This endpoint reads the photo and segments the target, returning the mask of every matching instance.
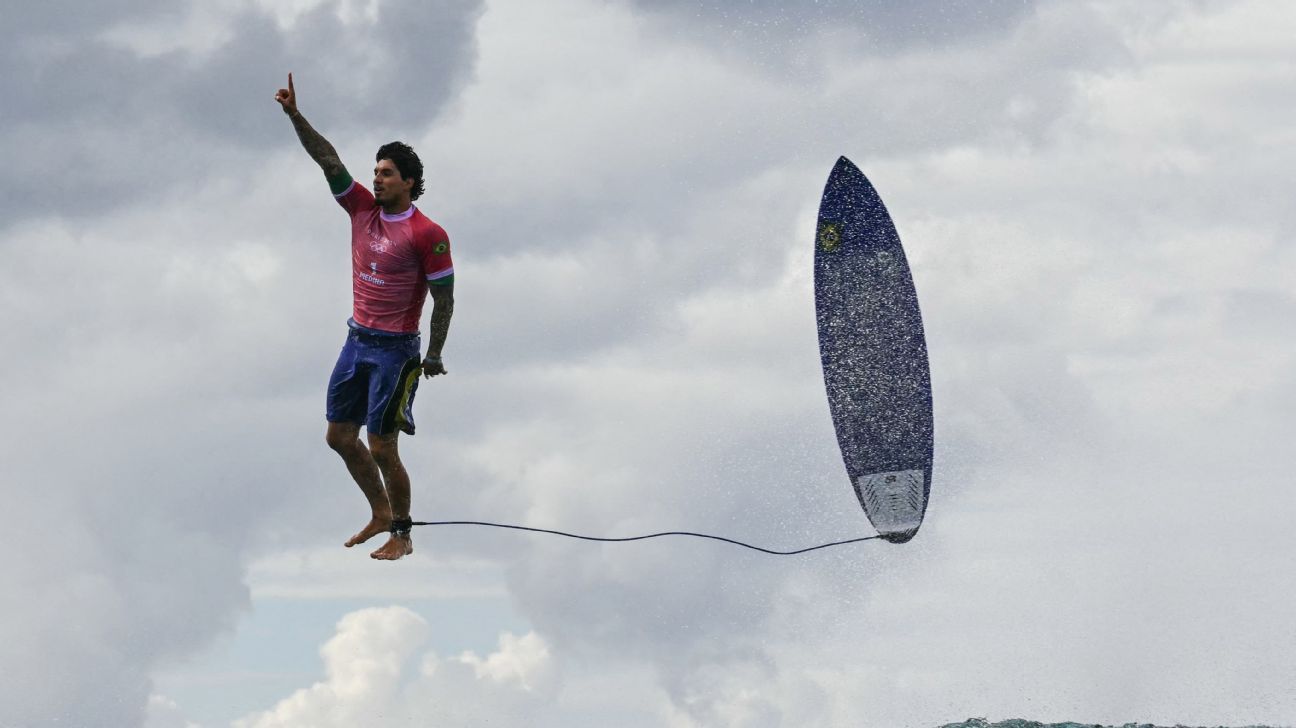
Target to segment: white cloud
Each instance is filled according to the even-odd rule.
[[[501,634],[498,650],[483,657],[469,651],[456,657],[442,658],[430,652],[420,653],[429,636],[430,625],[422,618],[402,606],[361,610],[347,615],[339,622],[336,635],[322,648],[326,678],[289,696],[268,711],[236,721],[235,728],[272,728],[276,726],[348,726],[375,721],[425,723],[440,725],[480,725],[500,718],[513,723],[524,719],[531,709],[542,709],[558,688],[546,645],[536,634]]]
[[[467,652],[460,656],[459,661],[472,667],[477,678],[489,680],[501,684],[512,684],[525,691],[535,691],[552,677],[548,670],[549,655],[547,647],[537,635],[529,633],[520,637],[505,632],[500,638],[500,650],[483,658],[471,652]]]
[[[339,624],[337,633],[321,650],[326,672],[324,680],[295,693],[264,714],[236,723],[239,728],[269,728],[273,726],[304,726],[355,725],[373,720],[376,715],[386,718],[394,696],[398,694],[401,674],[407,662],[426,638],[427,624],[407,609],[393,607],[364,610],[347,615]]]
[[[201,728],[198,724],[187,720],[176,702],[163,695],[153,694],[148,697],[147,710],[147,718],[144,724],[145,728]]]

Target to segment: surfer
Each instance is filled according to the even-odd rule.
[[[354,181],[333,147],[299,112],[291,73],[286,88],[279,89],[274,97],[290,120],[304,148],[323,171],[335,198],[351,217],[353,315],[348,321],[349,331],[328,385],[326,444],[340,455],[371,507],[371,521],[345,543],[348,548],[390,531],[389,540],[370,555],[377,560],[395,560],[413,552],[410,530],[410,480],[397,452],[399,433],[415,434],[412,405],[419,378],[447,374],[441,356],[453,311],[454,276],[447,234],[412,204],[423,192],[423,167],[414,150],[399,141],[384,145],[377,151],[372,192]],[[427,355],[421,357],[419,323],[425,298],[433,299]],[[368,447],[358,436],[361,426],[366,427]]]

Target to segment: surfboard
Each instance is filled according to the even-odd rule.
[[[846,157],[839,158],[825,185],[818,216],[814,256],[816,313],[821,359],[828,402],[845,468],[864,512],[882,537],[894,543],[905,543],[919,531],[930,496],[934,442],[933,413],[928,355],[916,290],[899,235],[878,193],[862,172]]]

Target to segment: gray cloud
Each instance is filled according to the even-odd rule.
[[[285,144],[284,126],[272,97],[292,70],[298,83],[301,109],[328,132],[353,133],[361,129],[392,139],[434,119],[470,71],[474,52],[472,31],[482,6],[473,0],[447,0],[436,3],[378,2],[374,17],[342,18],[340,2],[322,2],[284,27],[267,10],[245,5],[207,31],[185,31],[185,20],[203,11],[201,4],[165,13],[137,4],[99,6],[83,17],[80,8],[65,15],[76,19],[67,25],[49,23],[45,7],[6,21],[5,65],[21,70],[0,80],[0,91],[8,100],[0,114],[7,130],[0,137],[0,149],[16,171],[0,187],[7,224],[35,214],[93,215],[126,203],[142,189],[153,198],[170,189],[195,193],[207,178],[246,171],[256,159]],[[186,32],[198,39],[220,37],[225,37],[212,48],[184,46]],[[175,40],[172,47],[152,48],[154,36]],[[43,184],[31,183],[39,169]]]
[[[815,189],[823,173],[802,158],[834,148],[861,149],[914,254],[935,358],[942,490],[924,538],[911,549],[824,559],[791,574],[723,552],[636,551],[631,554],[539,544],[515,562],[511,585],[540,632],[574,659],[652,659],[677,705],[701,722],[715,721],[727,704],[715,675],[728,670],[776,693],[793,665],[820,666],[819,648],[832,650],[842,681],[874,700],[850,715],[885,726],[913,720],[913,704],[954,706],[940,680],[984,671],[989,681],[1022,680],[1023,690],[1070,716],[1087,708],[1068,688],[1092,680],[1106,654],[1137,661],[1140,648],[1158,654],[1176,639],[1192,642],[1182,621],[1161,637],[1122,644],[1141,617],[1117,603],[1109,576],[1149,594],[1172,586],[1133,565],[1152,543],[1165,564],[1177,548],[1205,555],[1183,531],[1225,504],[1209,494],[1215,459],[1245,461],[1243,439],[1218,449],[1189,421],[1244,420],[1224,392],[1240,369],[1211,350],[1238,335],[1212,323],[1217,298],[1192,298],[1236,276],[1292,267],[1270,226],[1289,214],[1258,191],[1284,164],[1260,158],[1253,143],[1216,148],[1189,112],[1177,113],[1174,143],[1115,104],[1127,82],[1149,94],[1177,98],[1175,77],[1139,83],[1148,50],[1124,34],[1118,21],[1079,6],[1052,6],[984,46],[928,48],[872,70],[867,53],[840,61],[835,94],[786,93],[833,115],[794,115],[781,126],[751,107],[727,117],[695,146],[676,148],[675,169],[656,176],[653,150],[627,167],[651,170],[650,177],[597,178],[595,205],[560,184],[534,184],[539,198],[580,203],[595,211],[660,204],[689,268],[715,277],[662,283],[682,301],[697,293],[776,309],[794,299],[744,300],[738,282],[770,292],[771,268],[745,278],[748,256],[782,262],[778,246],[797,230],[731,236],[728,220],[794,218],[796,204],[738,205],[713,228],[689,210],[721,211],[723,196],[672,189],[671,178],[713,180],[732,191],[768,172],[756,161],[765,149],[785,149],[776,190]],[[591,377],[531,386],[558,390],[539,409],[512,408],[506,418],[553,428],[552,438],[499,424],[492,446],[523,460],[556,451],[603,477],[590,497],[583,468],[520,479],[514,491],[530,517],[643,531],[654,513],[707,513],[707,521],[766,534],[786,532],[782,518],[813,521],[824,514],[769,497],[781,485],[772,473],[805,466],[811,455],[768,446],[796,440],[797,426],[762,428],[736,404],[726,410],[754,438],[729,442],[702,410],[709,356],[748,392],[770,392],[718,349],[762,357],[725,338],[708,350],[703,336],[655,322],[632,332],[555,329],[564,341],[667,354],[628,368],[621,388]],[[684,412],[639,418],[625,400],[653,402],[652,369],[697,366],[690,384],[657,401]],[[1029,641],[1056,638],[1068,664],[1046,674],[1022,674]],[[1209,713],[1209,702],[1169,688],[1168,678],[1130,672],[1122,677],[1156,686],[1158,698],[1131,698],[1121,708],[1186,700]],[[807,653],[747,640],[782,629],[808,640]],[[1266,275],[1237,285],[1268,301],[1289,299],[1274,278]],[[1193,565],[1179,573],[1193,583],[1239,583],[1215,566]],[[1271,458],[1245,484],[1246,498],[1261,499],[1279,464]],[[792,320],[751,333],[798,348]],[[907,674],[909,648],[918,662],[954,659],[961,668]],[[994,693],[1002,710],[1011,711],[1020,694],[983,684],[968,688],[968,695]],[[1211,162],[1192,171],[1147,165],[1161,156]],[[648,147],[675,131],[653,119],[637,137]],[[783,88],[762,75],[753,92],[778,107]],[[917,586],[936,558],[948,583]],[[1245,338],[1275,342],[1266,314]],[[1264,368],[1264,392],[1281,393],[1273,358]],[[707,77],[706,63],[692,57],[694,74],[678,83],[685,89]],[[782,704],[770,699],[755,714],[777,724]],[[863,614],[863,604],[886,611],[896,613],[879,625]],[[969,624],[977,624],[976,647],[955,648]],[[816,472],[812,487],[833,493],[833,474]],[[889,701],[854,679],[909,695]],[[609,452],[667,454],[607,463]],[[1163,518],[1157,498],[1172,497],[1180,515]],[[1020,604],[1057,616],[1029,621]],[[1059,548],[1053,556],[1025,553],[1046,542]],[[593,391],[606,398],[600,408],[579,405]],[[638,313],[636,292],[614,302]],[[1265,695],[1281,693],[1276,678],[1265,678]],[[735,331],[748,332],[740,314],[728,320]],[[609,396],[617,389],[638,389],[638,397]],[[501,497],[478,502],[495,509],[510,501]],[[673,334],[697,355],[670,347]],[[609,168],[625,158],[610,144]],[[1198,224],[1216,231],[1194,241]],[[1237,184],[1213,181],[1216,170]],[[1257,528],[1273,538],[1273,521]],[[731,467],[747,457],[753,470]]]
[[[739,44],[765,48],[762,52],[791,50],[828,26],[847,29],[878,50],[893,52],[908,48],[929,48],[947,43],[978,41],[991,34],[1008,32],[1038,4],[1030,0],[993,0],[986,2],[928,0],[904,3],[887,0],[825,0],[805,5],[791,5],[770,0],[741,1],[719,0],[667,0],[663,2],[636,2],[645,12],[668,14],[674,28],[693,35],[702,41],[720,45]]]
[[[281,236],[285,200],[268,161],[297,143],[271,96],[290,70],[297,74],[302,108],[323,126],[395,137],[432,122],[473,63],[472,32],[480,4],[451,2],[436,6],[379,4],[377,17],[338,19],[338,3],[322,3],[285,30],[268,14],[248,5],[196,32],[196,40],[224,37],[213,47],[186,47],[186,18],[200,6],[166,12],[139,3],[6,13],[5,73],[0,146],[13,171],[0,186],[4,216],[4,322],[17,352],[0,366],[6,409],[23,434],[4,453],[4,480],[17,527],[6,532],[3,570],[24,588],[6,591],[2,607],[10,678],[0,689],[4,720],[23,725],[84,724],[141,725],[156,665],[183,658],[231,627],[248,602],[242,566],[249,549],[274,537],[281,505],[303,483],[301,466],[318,450],[322,416],[317,393],[335,342],[293,353],[282,347],[282,334],[317,314],[336,330],[346,310],[292,302],[321,260],[315,238]],[[177,48],[150,52],[148,30]],[[287,431],[302,448],[269,446]],[[295,149],[292,164],[309,171],[311,162]],[[321,180],[312,178],[325,210],[330,203]]]
[[[479,81],[421,143],[434,175],[425,207],[448,227],[476,285],[463,287],[460,325],[478,333],[458,353],[467,369],[498,373],[548,360],[582,361],[594,353],[680,329],[676,306],[717,290],[762,290],[793,260],[823,181],[823,167],[845,151],[877,170],[889,160],[915,157],[933,162],[922,178],[901,169],[884,179],[884,193],[919,201],[918,214],[967,213],[1004,202],[987,198],[988,187],[960,186],[958,195],[933,196],[933,185],[945,186],[935,155],[954,146],[992,151],[1046,147],[1080,101],[1075,86],[1081,75],[1121,67],[1129,58],[1109,20],[1085,7],[1054,7],[1022,19],[1016,34],[973,44],[939,47],[881,60],[851,43],[806,82],[797,73],[761,74],[732,58],[730,41],[695,47],[644,29],[640,16],[613,15],[614,32],[573,33],[563,55],[553,54],[544,35],[507,38],[511,51],[526,64],[485,64]],[[1058,197],[1042,199],[1012,189],[1030,203],[1054,206],[1080,182],[1048,179],[1030,183],[1058,185]],[[998,311],[1015,323],[1028,315],[1005,301]],[[596,68],[604,83],[591,86],[585,68]],[[519,112],[519,98],[531,100],[526,113]],[[1007,320],[996,318],[990,326],[1002,331]],[[509,356],[498,355],[496,342],[507,345]],[[749,337],[766,335],[754,326]]]

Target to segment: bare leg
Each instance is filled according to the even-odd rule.
[[[369,449],[386,485],[386,493],[390,506],[389,528],[391,519],[408,519],[410,511],[410,482],[409,477],[399,458],[397,443],[399,432],[395,432],[388,435],[369,435]],[[385,544],[371,554],[372,558],[383,560],[396,560],[413,552],[412,540],[407,536],[399,536],[393,533]]]
[[[392,518],[392,507],[381,477],[379,468],[374,458],[359,437],[359,425],[352,423],[341,423],[329,422],[325,440],[343,459],[351,475],[370,504],[372,515],[370,522],[344,544],[349,547],[366,541],[378,534],[389,530]],[[408,481],[405,490],[405,508],[408,512]]]

